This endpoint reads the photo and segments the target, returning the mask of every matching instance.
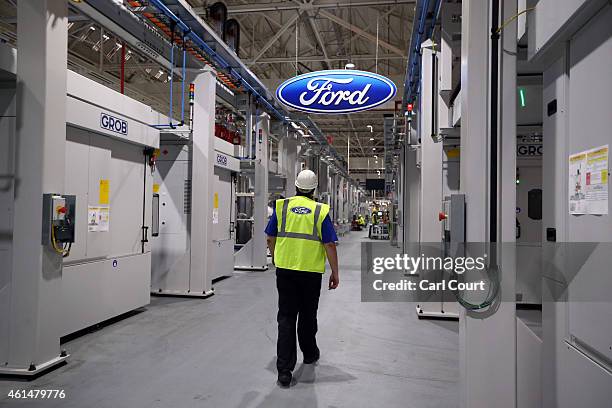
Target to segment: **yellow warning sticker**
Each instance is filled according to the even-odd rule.
[[[99,204],[104,205],[108,205],[109,203],[110,189],[110,181],[106,179],[100,179],[99,188]]]
[[[153,186],[153,191],[154,193],[158,193],[160,188],[160,185],[158,183],[154,183]]]
[[[460,156],[460,149],[458,148],[452,148],[454,149],[449,149],[447,152],[447,156],[449,159],[452,158],[456,158]]]
[[[218,209],[219,205],[218,193],[216,191],[214,194],[214,198],[213,207],[216,209]]]

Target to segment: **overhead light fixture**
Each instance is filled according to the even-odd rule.
[[[351,62],[350,62],[345,65],[345,69],[353,69],[355,68],[355,64]]]
[[[369,138],[370,141],[374,141],[374,138],[372,137]]]
[[[371,149],[374,151],[377,149],[374,147]]]

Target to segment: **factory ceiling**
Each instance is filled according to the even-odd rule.
[[[343,68],[349,63],[355,64],[355,69],[375,72],[389,77],[398,87],[397,100],[401,99],[408,45],[414,17],[415,0],[226,0],[228,18],[235,18],[241,25],[238,55],[272,92],[283,81],[295,75],[323,69]],[[72,8],[70,18],[68,43],[70,68],[115,89],[119,89],[121,38]],[[338,153],[346,158],[350,144],[350,158],[370,156],[383,149],[383,114],[394,112],[394,104],[390,103],[381,109],[346,115],[313,115],[313,120],[329,138]],[[125,64],[125,93],[163,112],[168,109],[168,72],[158,63],[145,54],[128,48]],[[16,0],[0,0],[0,40],[16,44]],[[202,18],[207,19],[207,9],[214,1],[186,0]]]
[[[408,47],[414,14],[415,1],[403,0],[292,0],[262,1],[227,0],[228,18],[235,18],[240,22],[241,30],[240,56],[245,62],[272,90],[283,81],[295,75],[319,70],[344,68],[347,63],[353,63],[357,69],[379,73],[388,77],[396,83],[401,100]],[[383,148],[383,113],[393,113],[394,104],[385,105],[386,111],[380,109],[347,115],[312,115],[315,122],[330,139],[338,152],[346,158],[349,144],[351,157],[371,156]],[[193,7],[203,12],[207,2],[200,0],[188,0]]]

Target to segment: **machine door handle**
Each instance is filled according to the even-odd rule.
[[[149,227],[147,226],[142,226],[143,236],[142,240],[140,241],[144,244],[149,242],[148,239],[148,231]]]

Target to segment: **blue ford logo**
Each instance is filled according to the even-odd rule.
[[[291,208],[291,211],[296,214],[303,215],[308,214],[312,212],[311,209],[305,207],[297,206],[299,207],[295,207]]]
[[[397,88],[393,82],[384,76],[368,72],[356,70],[325,70],[305,74],[289,79],[280,85],[276,91],[276,96],[283,104],[301,111],[312,113],[326,113],[331,114],[356,112],[370,109],[388,101],[396,95]]]

